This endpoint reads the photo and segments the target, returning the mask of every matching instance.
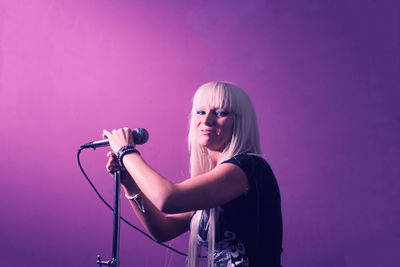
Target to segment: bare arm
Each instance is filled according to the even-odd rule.
[[[126,155],[123,159],[123,163],[135,181],[138,186],[158,209],[167,213],[178,213],[197,210],[214,207],[221,205],[241,195],[247,191],[249,187],[249,183],[245,174],[240,168],[235,165],[230,163],[219,165],[211,171],[196,177],[190,178],[179,184],[174,184],[153,170],[143,159],[138,153]]]
[[[129,200],[130,204],[138,218],[153,238],[154,239],[159,242],[164,242],[172,239],[189,230],[190,222],[191,217],[193,212],[189,212],[173,214],[168,214],[166,215],[156,208],[152,202],[144,195],[142,195],[143,199],[143,203],[145,212],[143,213],[136,205],[133,200]],[[127,189],[126,182],[123,187],[127,195],[133,195],[139,191],[137,190],[134,191]]]
[[[189,229],[191,217],[193,212],[180,213],[176,214],[166,215],[156,208],[146,196],[142,194],[145,213],[143,213],[136,205],[133,200],[129,200],[133,210],[141,222],[153,239],[159,242],[164,242],[173,239]],[[121,184],[127,196],[132,196],[140,192],[139,189],[130,175],[125,172],[121,172]],[[107,170],[112,172],[121,170],[114,153],[109,152],[107,155],[109,159],[106,166]]]
[[[135,183],[151,202],[158,210],[169,213],[179,213],[214,207],[225,203],[239,196],[247,191],[249,187],[249,183],[245,174],[240,168],[233,164],[223,164],[218,166],[211,171],[199,176],[191,178],[179,184],[175,184],[158,173],[149,166],[137,152],[123,156],[123,163],[133,179]],[[124,128],[110,132],[105,130],[102,132],[109,140],[112,150],[116,153],[119,149],[125,145],[134,145],[130,129]]]

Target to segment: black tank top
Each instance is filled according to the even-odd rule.
[[[248,193],[237,198],[221,206],[215,208],[216,224],[214,260],[214,267],[248,266],[253,267],[280,267],[280,257],[282,250],[282,221],[280,192],[274,175],[268,163],[262,158],[258,156],[246,154],[239,154],[221,164],[229,163],[234,164],[241,168],[247,176],[251,187]],[[203,210],[200,221],[199,230],[199,241],[201,245],[208,246],[207,239],[209,210]]]

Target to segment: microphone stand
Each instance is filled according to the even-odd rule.
[[[120,188],[121,190],[120,181],[120,172],[118,171],[113,173],[114,179],[114,200],[113,223],[113,232],[112,255],[112,259],[107,261],[102,261],[99,254],[97,257],[97,262],[99,265],[99,267],[101,267],[104,265],[108,266],[119,267],[120,263],[119,256],[119,249],[120,227]]]

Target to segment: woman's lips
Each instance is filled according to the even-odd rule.
[[[201,134],[208,135],[216,132],[215,131],[214,129],[202,129],[200,130]]]

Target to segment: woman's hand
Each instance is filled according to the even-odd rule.
[[[108,160],[106,164],[106,170],[111,174],[112,174],[118,171],[121,171],[122,167],[121,167],[117,157],[116,154],[110,151],[110,152],[107,153]]]
[[[103,138],[107,138],[109,141],[110,146],[114,153],[115,154],[117,154],[120,148],[124,146],[129,145],[135,146],[133,139],[132,132],[130,128],[124,127],[126,128],[121,128],[117,130],[112,130],[111,132],[106,130],[103,130],[103,135],[102,133]]]
[[[122,184],[126,190],[127,191],[131,192],[131,191],[135,193],[136,192],[138,191],[137,187],[129,173],[126,171],[121,171],[121,167],[118,160],[116,155],[112,152],[108,152],[107,154],[108,160],[106,164],[106,169],[112,176],[114,172],[120,171],[121,186]]]

